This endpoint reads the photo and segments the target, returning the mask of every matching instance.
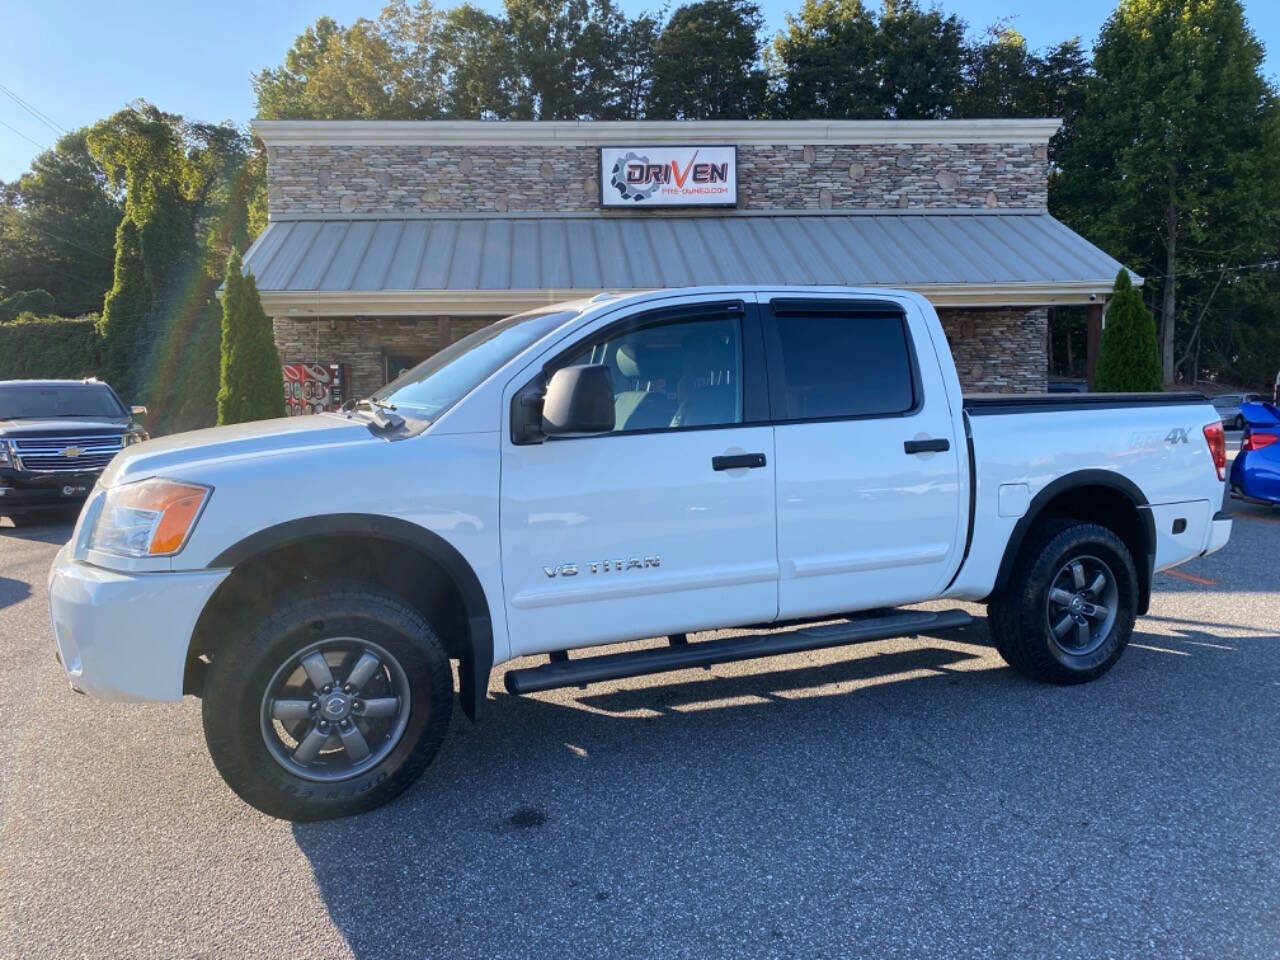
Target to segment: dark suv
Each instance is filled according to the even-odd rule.
[[[93,379],[79,380],[0,381],[0,516],[8,516],[16,526],[37,513],[78,508],[114,455],[127,445],[147,439],[147,433],[134,418],[146,415],[145,407],[127,408],[109,385]]]

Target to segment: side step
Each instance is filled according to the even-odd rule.
[[[511,694],[525,694],[563,687],[757,658],[962,627],[972,623],[972,617],[961,609],[936,612],[918,611],[898,612],[883,616],[776,633],[762,633],[575,659],[555,659],[540,666],[510,670],[505,675],[505,687]]]

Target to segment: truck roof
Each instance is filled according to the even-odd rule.
[[[26,379],[0,380],[0,386],[37,387],[62,386],[75,386],[79,385],[92,386],[106,386],[105,382],[101,381],[96,378],[83,378],[81,379]]]

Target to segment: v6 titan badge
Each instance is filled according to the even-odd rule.
[[[590,574],[617,572],[641,569],[656,568],[660,566],[660,556],[645,556],[611,560],[591,561],[584,565]],[[581,571],[580,565],[572,563],[565,563],[552,567],[542,567],[543,571],[548,578],[577,576]]]

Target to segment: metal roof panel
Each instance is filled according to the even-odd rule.
[[[246,256],[245,266],[264,291],[558,290],[619,289],[725,284],[837,284],[914,285],[1109,283],[1122,265],[1043,211],[949,211],[773,212],[659,216],[527,215],[303,219],[271,222]]]

